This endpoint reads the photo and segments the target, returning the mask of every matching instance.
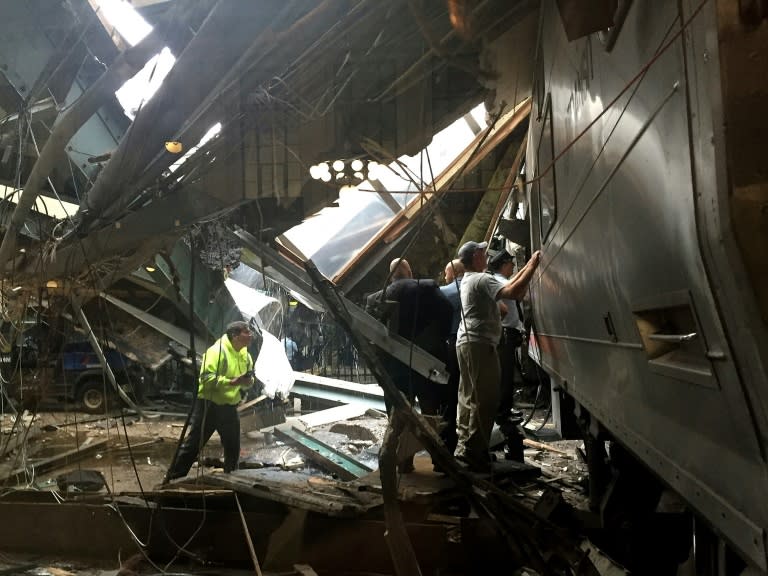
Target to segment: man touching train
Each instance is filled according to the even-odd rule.
[[[458,256],[466,269],[461,285],[462,316],[457,335],[457,353],[460,371],[457,457],[475,471],[488,471],[490,467],[489,441],[500,398],[500,367],[497,349],[502,333],[501,317],[497,301],[501,299],[517,299],[523,297],[541,257],[540,251],[535,252],[523,268],[505,283],[485,272],[487,243],[470,241],[464,244],[458,251]]]

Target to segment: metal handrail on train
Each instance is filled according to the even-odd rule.
[[[693,331],[693,333],[681,334],[651,334],[647,337],[652,340],[666,342],[679,343],[688,342],[694,340],[699,335]]]

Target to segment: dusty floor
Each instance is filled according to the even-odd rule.
[[[14,470],[27,467],[25,478],[19,484],[39,488],[55,484],[56,477],[69,471],[92,469],[102,473],[112,493],[152,490],[161,484],[172,459],[185,422],[185,414],[177,411],[147,412],[147,418],[133,415],[102,417],[72,411],[62,412],[46,412],[25,416],[24,423],[40,429],[39,435],[29,440],[25,450],[19,450],[5,458],[5,466],[11,465]],[[374,414],[321,425],[307,429],[317,439],[349,455],[373,469],[378,467],[378,452],[386,427],[386,418]],[[546,423],[538,435],[554,450],[526,447],[525,456],[527,462],[540,468],[548,484],[556,484],[567,494],[580,498],[583,492],[580,487],[586,474],[586,465],[578,458],[579,441],[546,441],[555,435],[550,423]],[[250,427],[244,418],[241,433],[241,462],[290,469],[312,468],[298,450],[271,434]],[[35,474],[35,464],[57,454],[106,440],[106,444],[84,459]],[[204,449],[203,458],[221,459],[222,453],[218,437],[215,433]],[[13,415],[1,415],[0,426],[6,437],[13,424]],[[542,414],[538,419],[535,414],[526,428],[532,433],[543,425]],[[189,475],[198,473],[196,464]],[[322,470],[311,470],[319,475],[325,474]],[[298,415],[288,413],[289,421]],[[503,459],[503,453],[498,451],[497,456]]]
[[[1,464],[7,470],[25,469],[18,487],[46,490],[57,488],[57,478],[66,472],[78,470],[95,470],[101,472],[111,493],[132,493],[154,489],[160,486],[177,446],[186,415],[178,410],[172,411],[167,409],[141,418],[136,415],[101,417],[70,411],[41,413],[23,418],[24,425],[40,432]],[[518,495],[532,507],[549,486],[556,486],[570,503],[581,506],[585,501],[583,483],[587,469],[577,453],[580,441],[547,441],[545,449],[526,446],[525,461],[542,469],[541,477],[522,486]],[[307,430],[317,439],[351,456],[374,470],[378,467],[378,451],[388,423],[384,415],[371,412],[360,417],[311,427]],[[260,430],[258,424],[244,417],[242,421],[241,461],[256,467],[277,467],[289,470],[300,470],[320,476],[332,476],[307,461],[298,450],[274,435]],[[106,571],[38,558],[19,558],[0,555],[0,574],[3,569],[28,565],[30,570],[11,573],[63,576],[75,574],[108,576],[117,573],[118,561]],[[35,472],[37,464],[78,446],[85,449],[91,446],[92,453],[86,458],[66,465]],[[547,414],[534,415],[527,427],[532,438],[538,428],[538,440],[552,439],[554,430],[542,419]],[[204,457],[218,459],[222,455],[218,438],[215,434],[204,450]],[[4,441],[13,425],[13,417],[7,415],[0,417]],[[431,471],[427,453],[421,453],[422,459]],[[200,473],[196,466],[190,472],[190,477]],[[289,421],[300,416],[288,414]],[[498,458],[503,458],[503,452],[497,452]]]
[[[36,437],[31,433],[25,448],[8,455],[2,464],[15,470],[26,469],[25,475],[18,484],[42,489],[55,483],[56,477],[72,470],[89,469],[101,471],[111,492],[133,492],[152,489],[160,485],[171,462],[184,426],[186,415],[180,412],[147,412],[147,418],[134,415],[102,417],[76,412],[43,412],[23,417],[23,429],[17,424],[12,437],[23,434],[25,430],[40,429]],[[336,446],[373,468],[377,466],[378,448],[386,427],[386,419],[368,417],[344,429],[348,432],[355,429],[365,431],[365,439],[336,432],[340,425],[330,424],[311,431],[318,439]],[[241,433],[241,462],[295,469],[303,463],[300,453],[273,436],[249,427],[244,418]],[[35,468],[39,462],[77,447],[86,448],[102,440],[107,443],[87,457],[67,465],[36,473]],[[203,458],[220,459],[222,455],[218,434],[214,434],[203,451]],[[4,441],[13,427],[14,417],[10,415],[1,415],[0,420]],[[195,464],[189,475],[196,474],[197,468]]]

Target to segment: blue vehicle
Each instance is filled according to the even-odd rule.
[[[6,367],[11,375],[15,395],[22,400],[43,401],[49,399],[75,400],[80,404],[83,410],[89,413],[104,413],[109,407],[117,405],[117,395],[90,342],[84,340],[65,343],[59,352],[49,355],[48,360],[39,356],[35,342],[26,341],[21,348],[15,348]],[[144,378],[142,366],[113,349],[105,349],[104,354],[119,384],[131,395],[142,388]]]

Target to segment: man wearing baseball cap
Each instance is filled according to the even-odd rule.
[[[487,243],[470,241],[461,246],[457,255],[466,269],[460,288],[462,316],[458,331],[456,344],[460,373],[458,421],[458,442],[456,457],[467,463],[470,468],[479,472],[489,471],[491,462],[489,451],[490,436],[500,400],[500,367],[497,349],[502,333],[501,317],[497,300],[502,299],[518,299],[523,297],[541,257],[540,251],[535,252],[525,266],[505,283],[492,275],[485,273]]]

